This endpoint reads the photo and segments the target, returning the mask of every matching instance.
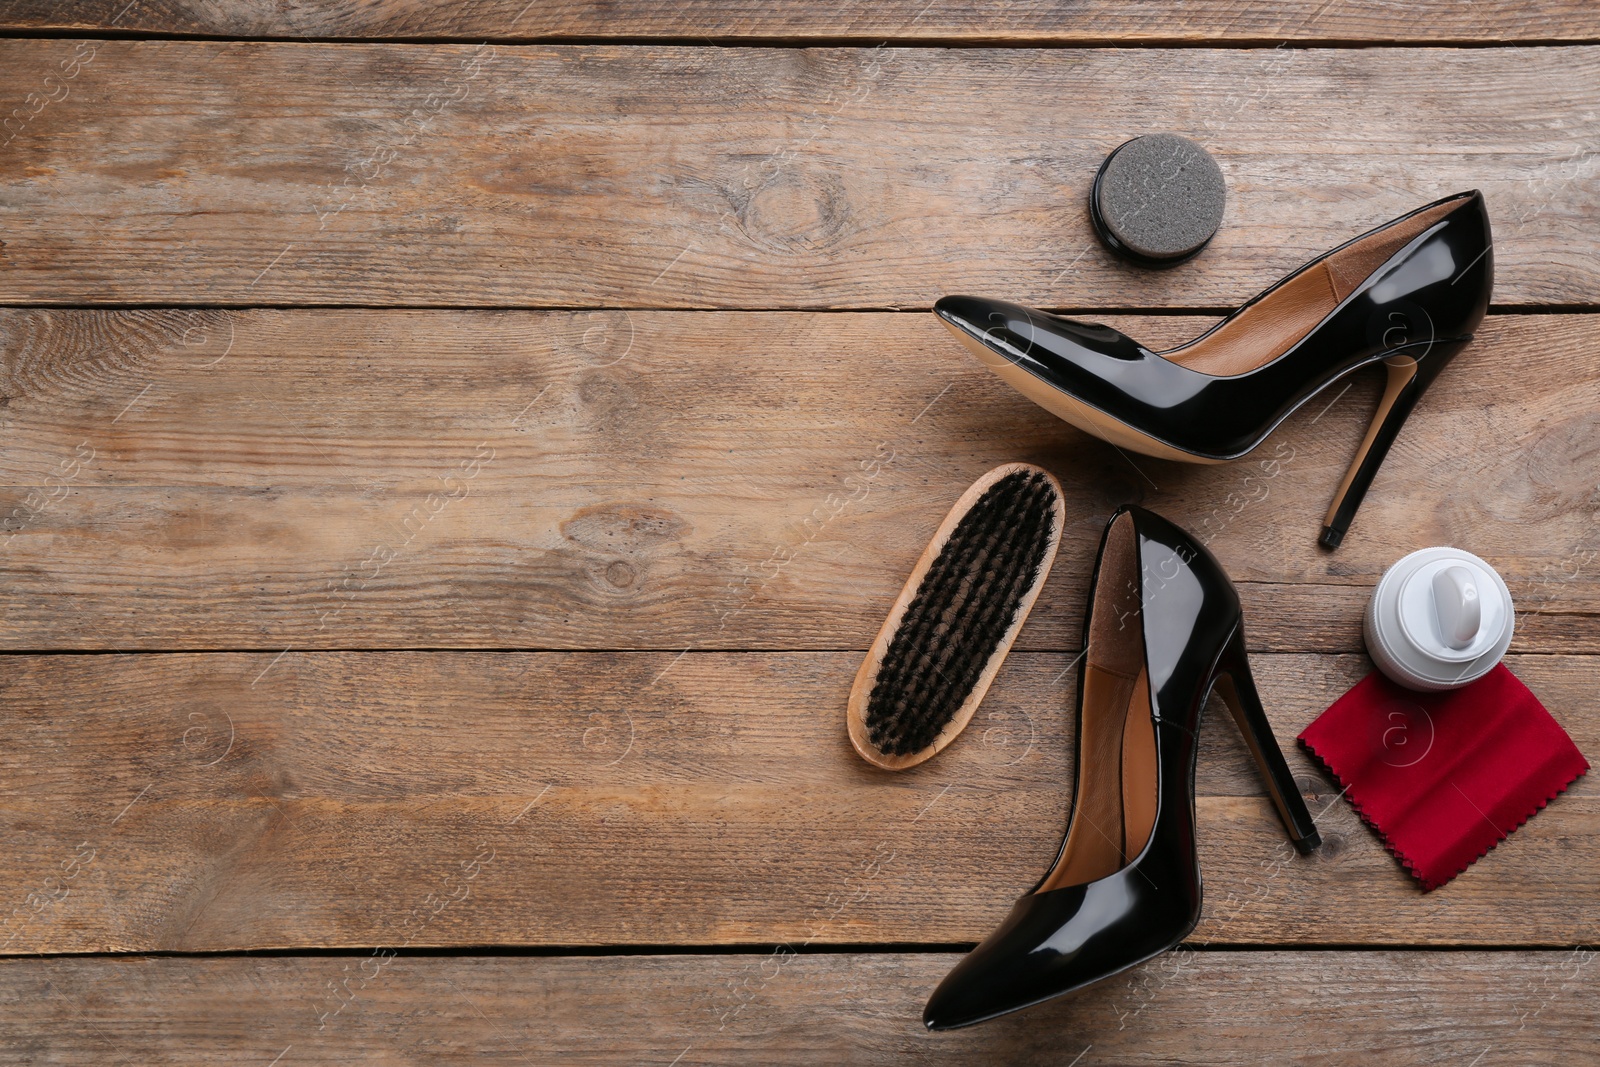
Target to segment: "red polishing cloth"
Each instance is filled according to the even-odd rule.
[[[1334,774],[1354,808],[1428,892],[1446,883],[1490,850],[1590,768],[1585,758],[1531,692],[1502,663],[1482,678],[1458,689],[1434,693],[1413,692],[1373,670],[1298,736],[1301,743]]]

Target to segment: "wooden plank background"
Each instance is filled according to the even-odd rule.
[[[1288,651],[1356,651],[1367,592],[1387,563],[1420,544],[1465,543],[1496,562],[1523,607],[1518,649],[1592,652],[1600,642],[1593,464],[1600,447],[1600,316],[1495,316],[1424,402],[1379,477],[1347,547],[1329,555],[1314,544],[1322,515],[1375,404],[1377,377],[1307,406],[1250,462],[1202,468],[1125,455],[1061,423],[1008,389],[953,342],[930,314],[247,311],[0,311],[9,445],[0,461],[0,515],[7,515],[4,644],[21,649],[372,647],[864,649],[949,504],[982,471],[1015,458],[1042,463],[1060,475],[1069,498],[1064,552],[1021,640],[1032,649],[1076,647],[1087,575],[1105,515],[1124,500],[1143,501],[1198,532],[1243,585],[1254,647]],[[1202,329],[1201,318],[1111,317],[1110,322],[1165,344]]]
[[[1140,501],[1198,532],[1239,582],[1258,680],[1284,743],[1367,671],[1359,618],[1381,569],[1413,547],[1454,542],[1494,561],[1520,606],[1510,664],[1591,757],[1600,750],[1600,527],[1600,270],[1592,222],[1600,208],[1600,8],[1571,0],[1506,5],[1299,0],[772,5],[733,0],[452,4],[22,0],[0,6],[0,802],[0,1063],[834,1062],[1547,1064],[1600,1056],[1591,947],[1600,941],[1600,784],[1586,777],[1452,884],[1422,895],[1302,751],[1287,753],[1327,844],[1307,859],[1287,847],[1238,735],[1214,703],[1202,733],[1197,811],[1207,892],[1203,921],[1183,949],[1061,1003],[959,1034],[924,1035],[920,1005],[963,948],[988,932],[1053,853],[1070,804],[1073,678],[1090,557],[1111,508]],[[1366,376],[1302,409],[1248,462],[1202,469],[1123,455],[1038,411],[976,365],[925,310],[945,292],[975,291],[1083,313],[1163,346],[1184,339],[1306,258],[1428,200],[1474,186],[1489,196],[1497,267],[1494,315],[1411,420],[1339,552],[1314,547],[1319,521],[1378,394]],[[890,777],[857,760],[841,729],[849,681],[905,574],[959,491],[994,464],[1039,462],[1062,477],[1070,510],[1061,556],[1019,645],[965,736],[936,761]],[[1095,165],[1122,139],[1161,128],[1191,133],[1215,152],[1230,185],[1225,225],[1203,257],[1169,273],[1118,266],[1091,238],[1084,203]]]
[[[888,777],[855,759],[841,733],[842,706],[861,653],[608,653],[344,653],[268,657],[235,654],[11,657],[6,704],[16,728],[0,759],[6,838],[15,843],[0,900],[55,881],[66,893],[14,918],[0,939],[35,952],[200,951],[360,946],[951,943],[980,940],[1048,863],[1071,799],[1071,655],[1017,653],[961,743],[917,771]],[[1288,753],[1328,843],[1311,859],[1293,857],[1230,718],[1215,705],[1204,729],[1199,814],[1208,897],[1198,940],[1232,943],[1565,945],[1597,940],[1600,867],[1580,860],[1600,845],[1600,784],[1582,780],[1460,880],[1424,897],[1300,751]],[[1277,732],[1286,742],[1368,669],[1363,656],[1262,655],[1256,661]],[[1533,655],[1510,661],[1587,749],[1600,747],[1589,658]],[[419,910],[427,897],[462,898],[436,915]]]
[[[1480,952],[1187,952],[1132,978],[1117,979],[1029,1014],[930,1038],[917,1021],[925,993],[959,957],[946,953],[640,956],[538,959],[335,957],[122,960],[111,963],[66,959],[0,963],[0,984],[54,1031],[48,1040],[13,1016],[0,1017],[0,1063],[35,1063],[48,1054],[66,1062],[147,1063],[198,1058],[215,1063],[431,1063],[613,1063],[783,1064],[920,1062],[951,1065],[990,1062],[1042,1066],[1081,1062],[1199,1064],[1352,1062],[1407,1067],[1488,1062],[1539,1067],[1570,1060],[1597,1036],[1586,984],[1594,980],[1592,950]],[[1285,1021],[1269,1030],[1262,1023],[1263,1003],[1272,1003]]]
[[[720,49],[681,47],[421,45],[17,40],[0,42],[0,59],[20,104],[31,92],[44,105],[6,136],[19,169],[10,183],[0,301],[48,304],[115,303],[787,308],[926,307],[947,291],[998,292],[1041,307],[1233,307],[1312,256],[1417,206],[1462,189],[1483,188],[1496,218],[1497,302],[1516,305],[1600,303],[1600,271],[1583,223],[1600,212],[1600,113],[1574,104],[1574,88],[1600,84],[1600,49]],[[1188,129],[1213,147],[1230,187],[1226,223],[1206,253],[1179,274],[1119,266],[1090,235],[1086,191],[1099,160],[1135,131]]]

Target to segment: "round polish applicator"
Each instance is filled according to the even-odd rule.
[[[1091,221],[1102,242],[1119,257],[1141,266],[1161,268],[1177,265],[1197,255],[1213,237],[1222,219],[1226,197],[1225,180],[1215,160],[1196,142],[1174,134],[1162,133],[1138,137],[1119,146],[1106,159],[1098,171],[1090,195]]]

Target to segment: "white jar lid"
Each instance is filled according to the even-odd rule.
[[[1443,690],[1463,686],[1487,673],[1501,659],[1513,638],[1514,612],[1509,590],[1494,568],[1473,554],[1449,547],[1434,547],[1413,552],[1392,565],[1381,577],[1366,613],[1365,633],[1368,650],[1377,666],[1394,681],[1416,690]]]

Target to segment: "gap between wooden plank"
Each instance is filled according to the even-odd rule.
[[[398,959],[504,958],[509,959],[600,959],[622,957],[751,957],[771,954],[773,942],[682,944],[574,945],[540,946],[480,944],[397,948],[380,944],[343,946],[334,948],[296,947],[267,949],[71,951],[29,953],[0,951],[0,964],[10,961],[83,960],[127,961],[148,960],[357,959],[384,952]],[[1455,944],[1407,943],[1399,942],[1376,945],[1330,941],[1268,944],[1240,944],[1184,941],[1170,951],[1207,954],[1322,953],[1377,953],[1411,951],[1439,954],[1489,952],[1559,952],[1589,949],[1590,943],[1528,945],[1520,942]],[[786,947],[797,956],[882,955],[925,955],[969,952],[977,942],[851,942]]]
[[[553,34],[545,35],[464,34],[459,36],[335,36],[146,31],[86,28],[30,29],[0,25],[0,40],[209,41],[224,43],[286,43],[332,45],[379,44],[398,47],[481,43],[498,46],[547,46],[682,47],[803,49],[820,48],[872,48],[1015,49],[1185,50],[1190,49],[1245,50],[1276,49],[1305,51],[1398,48],[1477,49],[1508,48],[1566,48],[1600,44],[1600,35],[1583,35],[1486,39],[1466,37],[1313,38],[1273,37],[1165,37],[1154,35],[1135,38],[966,36],[960,37],[905,34],[792,36],[664,34],[642,35]]]
[[[3,17],[7,27],[24,32],[192,36],[245,39],[427,41],[475,40],[638,41],[718,44],[732,42],[877,44],[886,41],[914,41],[960,46],[977,42],[1133,46],[1167,43],[1178,47],[1219,40],[1234,44],[1290,42],[1309,47],[1365,46],[1399,43],[1475,46],[1577,41],[1600,36],[1600,22],[1581,0],[1545,0],[1517,5],[1514,10],[1440,2],[1398,6],[1378,0],[1346,0],[1338,4],[1301,0],[1268,5],[1228,0],[1191,0],[1187,3],[1126,5],[1100,0],[1014,4],[999,10],[931,0],[913,0],[867,5],[823,1],[807,5],[776,5],[723,0],[678,0],[671,4],[506,0],[437,6],[392,1],[358,6],[314,2],[273,9],[239,0],[193,8],[91,0],[67,8],[51,3],[12,3]]]

